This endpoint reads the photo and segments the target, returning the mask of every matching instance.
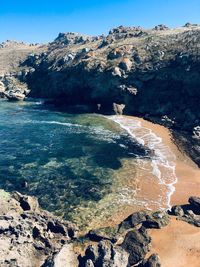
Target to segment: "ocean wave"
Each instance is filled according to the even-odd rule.
[[[28,121],[24,121],[24,123],[39,124],[51,124],[60,125],[72,127],[83,127],[82,125],[78,124],[69,123],[65,122],[53,121],[42,121],[30,120],[26,120]]]
[[[133,118],[125,118],[121,116],[111,116],[107,118],[112,120],[118,124],[136,140],[137,142],[151,150],[153,154],[151,161],[151,173],[158,179],[158,183],[163,186],[167,189],[167,193],[160,201],[162,202],[160,207],[166,207],[166,209],[171,209],[170,201],[171,203],[171,197],[175,190],[174,186],[177,182],[177,177],[175,172],[176,166],[176,156],[172,152],[169,147],[162,143],[162,138],[157,136],[152,130],[142,126],[140,121]]]

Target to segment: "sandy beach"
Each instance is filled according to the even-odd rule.
[[[160,125],[156,124],[150,122],[140,118],[134,117],[134,119],[139,120],[143,126],[148,128],[152,130],[157,136],[162,138],[162,142],[169,147],[176,157],[176,168],[175,172],[178,179],[177,183],[175,185],[175,191],[171,197],[171,205],[183,204],[187,203],[189,197],[193,195],[200,196],[200,170],[196,164],[186,155],[181,151],[181,148],[178,148],[172,139],[170,131],[166,128]]]
[[[173,217],[170,223],[167,227],[160,230],[151,230],[150,234],[152,238],[152,248],[151,253],[158,253],[161,259],[162,267],[170,267],[174,266],[179,267],[199,267],[200,245],[200,229],[182,221],[178,221]],[[134,117],[134,119],[139,120],[143,126],[150,129],[158,136],[162,138],[163,143],[170,147],[170,148],[176,156],[176,175],[178,179],[177,183],[175,185],[175,190],[171,198],[171,205],[186,204],[189,197],[193,195],[200,196],[200,169],[176,146],[171,137],[170,131],[164,127],[144,120],[143,119]]]

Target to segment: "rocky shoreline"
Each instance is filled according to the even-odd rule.
[[[161,266],[160,257],[156,254],[149,255],[151,248],[151,238],[149,234],[149,229],[161,229],[169,224],[172,217],[183,221],[200,228],[200,198],[196,197],[190,197],[188,204],[184,205],[174,206],[171,211],[167,212],[162,211],[152,212],[143,210],[134,213],[119,224],[114,227],[110,227],[90,230],[86,235],[82,235],[74,224],[54,216],[48,212],[40,209],[37,201],[34,197],[24,196],[17,192],[7,193],[1,189],[0,194],[1,207],[0,226],[0,266],[18,267],[43,267],[47,266],[62,267],[66,266],[75,267],[91,267],[116,266],[125,267],[130,266],[151,267],[157,267]],[[79,254],[80,250],[83,253]]]
[[[111,30],[107,36],[87,36],[74,33],[62,33],[51,43],[44,45],[30,45],[9,41],[0,45],[0,97],[13,101],[24,100],[28,97],[48,98],[46,103],[86,112],[95,112],[103,114],[122,114],[135,115],[163,125],[170,129],[175,143],[200,166],[200,133],[199,92],[200,80],[199,76],[200,58],[199,50],[200,26],[195,24],[187,24],[180,28],[170,29],[164,25],[159,25],[152,29],[144,29],[140,27],[118,27]],[[0,190],[0,266],[21,267],[60,267],[64,266],[95,267],[127,267],[131,266],[150,267],[160,267],[161,263],[158,254],[150,254],[151,240],[149,229],[159,229],[168,225],[172,217],[200,228],[200,199],[196,197],[191,197],[188,204],[180,206],[174,206],[170,212],[153,211],[140,211],[131,215],[117,226],[100,229],[94,229],[85,235],[81,234],[76,225],[56,217],[45,211],[41,210],[36,199],[16,192],[10,193]]]

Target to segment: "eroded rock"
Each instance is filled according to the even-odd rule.
[[[66,262],[69,263],[72,259],[72,247],[66,247],[62,250],[63,246],[73,239],[71,232],[74,237],[77,230],[76,225],[58,218],[52,215],[48,212],[42,210],[38,207],[38,203],[36,199],[31,197],[21,195],[20,193],[15,192],[13,195],[0,193],[0,200],[1,206],[0,208],[1,214],[6,214],[0,216],[0,232],[1,236],[0,243],[0,266],[7,266],[9,267],[14,266],[27,267],[50,266],[61,266],[60,262],[64,261],[64,253],[66,256]],[[50,263],[50,259],[60,263],[56,265],[46,265]],[[50,222],[55,228],[48,227]],[[56,254],[58,258],[54,258]]]
[[[119,246],[114,246],[111,242],[107,240],[106,242],[105,240],[100,242],[99,241],[98,245],[91,245],[86,249],[85,256],[80,261],[80,266],[83,267],[87,267],[91,266],[98,267],[119,267],[117,266],[123,267],[127,267],[128,261],[128,253]]]

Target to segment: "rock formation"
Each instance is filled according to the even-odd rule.
[[[188,199],[189,204],[185,205],[180,205],[172,207],[172,214],[176,216],[177,216],[178,219],[181,220],[185,221],[197,227],[200,227],[200,198],[192,196]]]
[[[30,267],[47,266],[45,264],[50,258],[56,262],[60,260],[63,248],[68,251],[70,259],[73,257],[70,254],[76,255],[71,252],[70,244],[76,235],[77,230],[76,226],[71,223],[55,217],[49,213],[40,209],[37,200],[32,197],[24,196],[16,192],[12,194],[9,194],[0,189],[0,266],[11,267],[17,266],[24,267]],[[54,264],[53,266],[62,267],[58,264]],[[68,255],[66,252],[66,260]]]
[[[120,115],[124,113],[142,116],[148,119],[165,125],[171,129],[175,142],[183,144],[185,149],[200,166],[200,112],[199,108],[200,92],[200,77],[199,73],[200,63],[200,25],[188,23],[179,29],[170,29],[164,25],[159,25],[152,29],[147,30],[140,27],[126,27],[122,26],[112,29],[107,36],[87,36],[74,33],[60,33],[54,41],[46,45],[29,45],[12,41],[8,41],[0,44],[0,97],[5,97],[11,100],[24,100],[27,96],[45,98],[50,98],[53,103],[61,105],[84,105],[90,108],[84,110]],[[154,212],[140,211],[131,215],[117,226],[103,229],[93,229],[85,236],[76,236],[77,230],[76,226],[40,209],[36,199],[16,193],[10,194],[0,190],[0,266],[41,267],[49,266],[60,267],[64,266],[97,267],[122,267],[134,265],[160,267],[160,260],[157,254],[153,254],[146,260],[150,247],[151,239],[148,234],[148,229],[165,227],[169,223],[171,214],[178,219],[200,227],[200,199],[196,197],[191,197],[187,205],[173,207],[170,216],[164,212]],[[87,244],[85,252],[78,256],[74,251],[74,244],[80,244],[85,239]]]

